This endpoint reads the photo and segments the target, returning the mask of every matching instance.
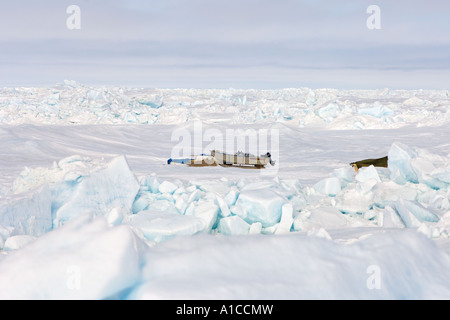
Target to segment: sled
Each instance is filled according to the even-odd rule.
[[[238,152],[234,154],[227,154],[216,150],[212,150],[211,154],[216,160],[219,165],[226,166],[252,166],[256,168],[264,168],[268,164],[275,165],[275,161],[271,160],[271,154],[268,152],[265,154],[258,156],[251,154],[242,152]]]

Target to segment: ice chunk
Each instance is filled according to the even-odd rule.
[[[439,227],[441,230],[442,228],[443,233],[447,235],[448,238],[450,235],[450,211],[448,211],[444,214],[443,214],[438,223],[436,223],[436,227]]]
[[[239,195],[239,191],[237,187],[236,186],[232,186],[229,191],[225,197],[226,204],[230,207],[231,206],[235,204],[237,199]]]
[[[368,194],[373,195],[372,190],[377,183],[376,180],[372,179],[369,179],[368,181],[362,182],[356,184],[356,190],[361,193],[364,194]]]
[[[329,104],[325,106],[320,108],[317,112],[318,116],[325,120],[329,122],[330,121],[339,116],[339,115],[341,111],[339,106],[335,103],[329,103]]]
[[[304,194],[298,194],[300,195],[293,196],[289,198],[290,203],[293,205],[294,211],[300,211],[304,209],[307,205],[307,200]]]
[[[341,180],[341,185],[343,188],[346,184],[347,183],[352,181],[353,179],[352,171],[354,171],[349,167],[343,167],[341,168],[335,169],[332,174],[335,178],[336,177]]]
[[[314,185],[314,188],[317,192],[331,196],[335,196],[337,194],[341,191],[341,184],[340,180],[336,177],[329,177],[331,178],[326,178],[321,180]]]
[[[12,235],[21,235],[40,236],[46,233],[52,229],[52,213],[51,209],[52,203],[52,199],[50,189],[48,185],[43,186],[31,191],[19,194],[8,196],[4,198],[0,198],[0,225],[4,227],[9,227],[13,228]]]
[[[81,86],[81,84],[74,80],[64,80],[63,82],[65,86],[72,89],[73,88],[77,88]]]
[[[163,104],[162,97],[161,98],[160,96],[158,101],[149,101],[137,100],[138,103],[149,107],[155,109],[157,109],[161,108]]]
[[[80,183],[74,186],[74,195],[56,211],[53,226],[59,226],[82,213],[89,211],[93,211],[97,214],[106,214],[116,207],[121,207],[130,212],[137,193],[139,189],[139,184],[136,178],[129,168],[125,157],[121,156],[114,159],[104,167],[92,172],[89,176],[85,176]]]
[[[140,260],[143,245],[135,236],[128,226],[122,225],[110,228],[103,216],[92,219],[92,215],[81,215],[63,226],[36,239],[19,250],[15,251],[3,258],[0,264],[0,299],[23,299],[27,300],[66,299],[91,299],[96,300],[112,298],[121,298],[125,290],[132,287],[139,280]]]
[[[175,204],[175,208],[179,211],[180,214],[185,214],[185,212],[188,206],[188,201],[187,203],[188,197],[188,195],[186,194],[183,194],[176,196]]]
[[[168,193],[173,194],[178,187],[177,185],[171,182],[167,181],[163,181],[159,186],[158,188],[160,193]]]
[[[218,215],[219,208],[218,207],[214,202],[213,200],[203,199],[202,199],[195,203],[194,212],[194,216],[198,218],[202,219],[205,225],[204,230],[206,232],[210,231],[213,227],[217,219]]]
[[[150,176],[147,176],[143,178],[142,185],[146,186],[148,190],[152,192],[153,193],[158,193],[159,191],[159,187],[161,183],[158,178],[155,174],[151,174]]]
[[[394,115],[394,111],[391,109],[387,107],[382,105],[381,103],[377,101],[372,107],[362,108],[358,109],[358,113],[362,115],[369,115],[374,117],[379,118],[386,116],[390,116]]]
[[[193,203],[191,202],[197,201],[202,197],[203,193],[203,192],[198,189],[196,189],[192,191],[192,192],[189,196],[189,197],[187,201],[189,203]]]
[[[262,231],[262,226],[260,222],[255,222],[257,223],[252,223],[250,226],[249,234],[260,234]]]
[[[129,212],[125,210],[121,207],[114,207],[116,208],[112,208],[109,213],[106,214],[106,218],[109,226],[115,226],[121,224],[125,216],[129,214]]]
[[[373,165],[369,165],[371,166],[360,168],[358,171],[358,172],[355,177],[355,180],[359,182],[365,182],[371,179],[376,181],[377,182],[381,182],[381,180],[376,169]]]
[[[339,210],[334,207],[328,206],[322,206],[324,207],[314,208],[303,213],[297,216],[294,220],[294,229],[297,231],[305,231],[322,228],[327,229],[335,229],[345,227],[349,225],[346,218]]]
[[[87,175],[92,170],[99,164],[89,159],[74,155],[60,160],[58,163],[54,162],[52,167],[34,168],[33,169],[26,167],[15,180],[12,189],[12,193],[20,193],[32,190],[46,184],[52,185],[56,183],[64,181],[68,184],[73,184],[77,183],[81,180],[83,175]]]
[[[144,236],[146,240],[157,242],[161,242],[179,236],[193,235],[206,229],[206,224],[204,220],[198,217],[175,214],[151,210],[145,210],[127,217],[127,223],[135,229],[140,230]]]
[[[439,228],[437,228],[428,224],[424,223],[420,223],[422,224],[417,228],[417,231],[425,235],[430,238],[439,238],[440,236],[440,232]]]
[[[335,207],[339,210],[344,213],[363,213],[371,209],[373,205],[373,191],[366,192],[362,192],[362,191],[352,187],[353,188],[347,188],[340,192],[336,197],[336,203]]]
[[[227,203],[223,197],[216,193],[214,195],[217,203],[220,209],[221,213],[222,216],[225,217],[230,215],[230,210]]]
[[[214,193],[218,194],[224,197],[229,190],[228,182],[224,181],[212,181],[209,180],[205,181],[197,181],[192,183],[196,184],[201,191]]]
[[[430,199],[430,206],[433,208],[439,209],[445,211],[450,211],[450,201],[449,197],[446,197],[442,195],[434,195],[432,199]]]
[[[218,223],[217,231],[221,233],[221,234],[230,235],[243,235],[248,234],[251,226],[241,218],[238,216],[233,215],[231,216],[225,217],[220,219]]]
[[[243,219],[249,223],[260,222],[263,227],[268,227],[280,222],[282,207],[288,200],[271,189],[261,189],[259,190],[245,190],[241,192],[236,203],[242,210],[245,218]]]
[[[156,197],[151,200],[148,206],[147,206],[145,210],[150,210],[163,212],[167,213],[178,214],[180,213],[178,209],[176,208],[176,204],[172,198],[165,197],[165,198]],[[163,194],[166,195],[170,195],[168,194]]]
[[[420,220],[417,219],[412,212],[411,212],[406,208],[401,205],[402,204],[395,203],[395,208],[402,220],[406,227],[411,228],[418,228],[421,224]]]
[[[2,248],[6,251],[10,251],[19,249],[23,247],[31,242],[36,239],[36,237],[28,235],[17,235],[15,236],[10,237],[5,241],[4,248]]]
[[[413,149],[399,143],[397,143],[392,145],[389,155],[388,165],[391,173],[391,179],[399,183],[404,183],[408,181],[415,183],[424,183],[434,189],[446,188],[448,185],[448,174],[449,170],[448,159],[449,158],[430,153],[424,149],[417,148]]]
[[[279,223],[275,232],[275,234],[286,234],[290,232],[293,224],[294,219],[293,218],[293,206],[291,203],[287,203],[282,206],[282,214],[281,219]]]
[[[313,229],[308,231],[307,234],[309,236],[313,236],[321,238],[326,238],[324,239],[332,240],[332,238],[328,232],[323,228],[318,228],[320,229]]]
[[[102,92],[95,90],[89,90],[86,95],[88,99],[93,100],[100,100],[104,97],[103,96]]]
[[[439,222],[439,217],[435,214],[429,210],[423,207],[422,205],[415,201],[411,201],[400,199],[394,205],[396,210],[402,219],[407,228],[418,228],[424,222]]]
[[[382,208],[400,199],[411,200],[415,200],[418,192],[417,188],[412,187],[410,183],[404,185],[400,185],[392,181],[388,181],[379,183],[373,187],[373,200],[375,205]]]
[[[11,227],[7,227],[9,228],[3,227],[1,224],[0,226],[0,252],[2,248],[3,248],[5,240],[10,236],[11,232],[14,229]]]
[[[392,145],[389,151],[388,156],[388,167],[391,173],[391,179],[400,184],[404,184],[408,181],[415,183],[418,183],[418,178],[415,171],[411,165],[411,160],[417,156],[417,154],[414,150],[407,146],[401,143],[396,142]]]
[[[404,228],[405,226],[401,218],[398,214],[396,210],[392,207],[388,205],[384,209],[381,215],[380,223],[380,226],[387,228]]]
[[[429,154],[423,150],[418,150],[419,154],[418,157],[411,160],[411,165],[413,169],[416,173],[418,178],[418,181],[426,184],[432,188],[435,189],[445,188],[448,184],[443,178],[445,175],[445,167],[447,160],[436,155]],[[440,164],[445,164],[442,166],[439,167]]]
[[[232,214],[240,216],[241,218],[245,218],[246,216],[246,212],[239,206],[234,205],[230,207],[230,211]]]
[[[447,164],[447,167],[439,172],[438,176],[437,177],[439,180],[445,182],[446,184],[450,184],[450,164]]]
[[[136,197],[134,203],[133,201],[132,209],[132,213],[137,213],[146,209],[149,205],[151,200],[149,199],[151,198],[146,191],[145,193],[141,192],[140,192]],[[154,200],[156,199],[151,199]]]
[[[283,193],[287,198],[291,198],[295,196],[301,195],[303,189],[301,184],[299,180],[297,179],[284,179],[279,182],[281,189]]]

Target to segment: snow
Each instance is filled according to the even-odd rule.
[[[207,223],[202,219],[194,216],[175,214],[169,214],[159,211],[155,211],[145,210],[127,217],[127,222],[138,234],[142,234],[143,238],[152,242],[159,242],[167,240],[174,237],[186,235],[193,235],[206,229]]]
[[[124,156],[114,159],[103,168],[96,170],[89,175],[82,177],[81,182],[74,184],[71,183],[69,187],[65,184],[62,186],[57,185],[55,193],[59,195],[63,193],[70,194],[67,199],[65,194],[66,201],[56,200],[60,205],[57,209],[53,205],[52,212],[54,217],[53,222],[53,226],[59,226],[79,215],[89,211],[104,215],[116,207],[130,211],[137,192],[139,188],[139,184],[136,177],[129,169]],[[69,188],[62,192],[59,190]]]
[[[143,274],[145,281],[134,289],[128,298],[135,299],[184,299],[188,296],[192,299],[347,299],[429,299],[446,297],[449,293],[448,277],[436,271],[447,267],[449,262],[448,255],[442,252],[427,238],[417,233],[407,232],[400,233],[388,231],[348,245],[342,245],[322,237],[301,235],[268,237],[262,235],[223,237],[208,237],[204,236],[179,239],[164,243],[149,252]],[[381,287],[377,288],[371,285],[372,266],[381,271]],[[194,281],[197,289],[191,289]],[[401,262],[398,257],[405,257]]]
[[[92,215],[86,214],[78,217],[63,227],[46,234],[4,258],[0,265],[0,299],[96,299],[113,297],[139,280],[139,274],[140,250],[134,233],[124,225],[109,228],[104,217],[93,218]]]
[[[332,196],[333,196],[337,194],[341,191],[341,181],[336,177],[331,177],[329,178],[323,179],[318,182],[314,185],[314,188],[317,192]]]
[[[448,91],[442,90],[355,90],[313,89],[253,90],[225,89],[220,90],[100,88],[88,87],[74,81],[65,81],[52,88],[0,88],[0,140],[5,156],[0,159],[0,299],[406,299],[450,299],[450,280],[446,276],[450,263],[450,163]],[[192,154],[207,152],[213,148],[224,147],[248,133],[247,141],[258,141],[263,150],[244,150],[253,153],[270,151],[277,165],[258,170],[235,167],[193,167],[166,163],[179,142],[171,138],[175,133],[183,133],[182,139],[197,138],[193,141],[184,141]],[[348,163],[366,158],[387,156],[388,168],[369,166],[355,171]],[[267,144],[261,143],[266,133],[273,133]]]
[[[49,187],[46,185],[32,191],[8,196],[0,198],[0,225],[11,229],[10,235],[19,235],[23,234],[33,236],[40,236],[52,230],[52,224],[51,205],[52,207],[51,193]]]
[[[17,236],[12,236],[8,237],[4,245],[3,249],[6,251],[17,250],[36,239],[35,238],[34,236],[26,235],[15,235]]]

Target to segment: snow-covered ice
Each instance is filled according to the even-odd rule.
[[[444,90],[340,90],[328,89],[240,90],[140,89],[87,87],[71,80],[51,88],[0,88],[0,140],[4,157],[0,157],[0,299],[183,299],[446,299],[450,298],[450,278],[446,276],[450,265],[450,147],[448,143],[450,118],[448,92]],[[167,160],[179,141],[172,141],[173,132],[184,132],[195,139],[192,152],[206,152],[212,147],[228,145],[227,132],[243,128],[254,135],[262,130],[275,130],[278,139],[275,152],[277,166],[259,170],[230,167],[189,167],[185,165],[168,165]],[[355,172],[349,162],[389,155],[388,168],[366,167]],[[210,140],[211,133],[222,139]]]

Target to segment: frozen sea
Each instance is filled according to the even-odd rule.
[[[221,299],[450,299],[450,102],[447,90],[348,90],[295,88],[275,90],[208,89],[159,89],[85,86],[74,81],[65,81],[52,87],[38,88],[0,88],[0,299]],[[261,154],[271,152],[276,165],[258,170],[224,166],[196,167],[166,163],[169,158],[208,153],[213,149]],[[379,158],[387,155],[389,159],[388,168],[366,167],[356,172],[348,163],[367,158]]]

